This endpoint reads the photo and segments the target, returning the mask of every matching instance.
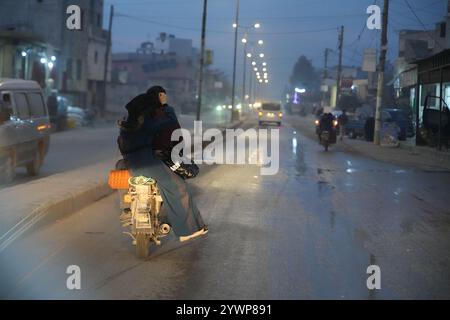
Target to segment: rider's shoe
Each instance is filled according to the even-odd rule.
[[[196,232],[189,236],[183,236],[179,237],[180,242],[182,242],[190,240],[199,236],[201,236],[207,234],[209,230],[207,226],[205,224],[200,230]]]

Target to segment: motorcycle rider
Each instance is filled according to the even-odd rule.
[[[166,91],[161,86],[154,86],[145,93],[137,96],[127,104],[128,118],[120,123],[120,135],[118,139],[119,148],[130,171],[132,176],[142,176],[154,178],[157,184],[164,202],[161,213],[162,222],[169,224],[181,242],[208,233],[208,228],[204,223],[199,211],[193,200],[191,192],[185,181],[166,166],[156,153],[155,148],[170,148],[173,143],[169,140],[173,131],[180,127],[173,108],[167,105]]]
[[[327,131],[331,134],[333,130],[333,124],[334,116],[330,113],[323,113],[320,119],[319,128],[319,137],[320,137],[323,131]]]

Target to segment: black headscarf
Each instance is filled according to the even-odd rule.
[[[163,107],[159,99],[159,94],[162,93],[166,93],[165,89],[163,87],[159,86],[154,86],[150,88],[149,88],[146,93],[151,109],[152,112],[157,109]]]
[[[127,109],[128,113],[128,119],[126,119],[130,122],[137,122],[138,119],[140,115],[143,115],[145,111],[150,107],[149,103],[148,98],[146,94],[140,94],[132,99],[125,107]]]
[[[154,115],[156,110],[163,107],[159,99],[159,93],[167,93],[161,86],[152,86],[145,94],[140,94],[132,99],[125,107],[128,112],[128,116],[126,121],[122,121],[120,124],[123,129],[129,129],[133,130],[138,129],[143,121],[145,115]]]

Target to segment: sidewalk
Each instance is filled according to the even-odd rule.
[[[109,171],[113,168],[120,155],[109,160],[86,166],[78,169],[56,174],[26,183],[0,189],[0,252],[23,234],[31,229],[59,219],[68,214],[75,212],[112,193],[107,183]],[[181,124],[193,133],[193,125],[194,117],[186,116],[180,116]],[[222,130],[238,127],[243,121],[238,121],[233,123],[223,124],[216,127]],[[213,122],[203,124],[205,128],[212,127],[219,123]],[[112,212],[112,217],[116,216]]]
[[[402,165],[428,171],[450,171],[450,152],[440,152],[435,149],[419,146],[414,146],[401,141],[399,148],[382,147],[366,141],[358,139],[351,139],[346,136],[343,141],[338,141],[335,147],[336,150],[347,152],[352,152],[384,162],[392,163],[398,165]],[[312,114],[306,117],[302,117],[295,115],[290,115],[288,121],[291,125],[296,128],[309,138],[317,140],[314,122],[315,118]]]

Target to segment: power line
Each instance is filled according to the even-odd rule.
[[[118,17],[122,17],[130,19],[137,21],[163,26],[173,28],[184,30],[195,31],[201,31],[201,29],[192,27],[186,27],[172,24],[164,23],[149,19],[141,17],[135,16],[119,13],[114,16]],[[316,33],[336,30],[338,28],[334,27],[335,28],[329,28],[309,30],[297,31],[291,31],[269,32],[249,32],[249,35],[286,35],[297,34]],[[228,34],[232,34],[235,32],[230,31],[216,30],[208,29],[208,32],[215,33]]]

